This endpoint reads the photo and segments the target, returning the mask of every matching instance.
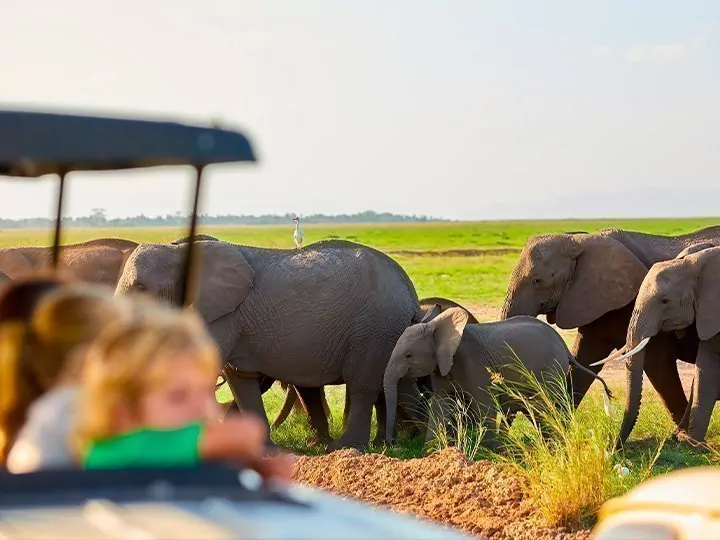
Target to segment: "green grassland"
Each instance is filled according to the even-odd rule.
[[[644,220],[487,222],[405,224],[304,225],[305,245],[322,240],[335,238],[351,240],[382,250],[397,260],[411,276],[420,296],[443,296],[457,300],[474,310],[488,307],[490,313],[502,304],[506,291],[508,276],[529,236],[536,234],[573,231],[595,231],[605,228],[618,228],[662,234],[681,234],[718,223],[717,218],[701,219],[648,219]],[[631,473],[612,493],[622,492],[643,479],[643,465],[657,458],[648,469],[650,474],[657,474],[674,468],[719,462],[716,452],[702,453],[667,438],[673,426],[668,414],[647,381],[640,417],[626,450],[614,459],[629,466]],[[285,226],[242,226],[203,228],[204,232],[235,243],[281,248],[293,248],[292,223]],[[63,243],[72,243],[100,237],[121,237],[143,242],[166,242],[184,235],[185,230],[166,228],[124,228],[120,229],[68,229],[64,231]],[[275,442],[299,453],[314,454],[323,452],[323,448],[315,444],[305,417],[294,412],[286,422],[271,434]],[[577,412],[589,433],[608,422],[599,385],[595,384]],[[49,245],[50,231],[28,230],[1,230],[0,247],[24,245]],[[393,448],[371,446],[370,450],[406,458],[424,455],[423,440],[401,436]],[[328,387],[328,399],[333,411],[332,436],[340,436],[344,393],[343,386]],[[615,394],[615,410],[609,419],[616,433],[619,427],[625,390],[622,373],[608,381]],[[264,397],[271,422],[279,410],[283,397],[279,388],[273,388]],[[712,448],[720,448],[720,415],[714,414],[707,438]],[[221,401],[229,401],[230,395],[225,387],[218,392]],[[523,429],[521,421],[512,429]]]
[[[451,222],[404,224],[387,224],[375,223],[346,225],[340,224],[304,225],[305,244],[327,239],[339,238],[358,242],[387,252],[403,266],[413,280],[420,296],[444,296],[473,305],[500,306],[504,297],[508,275],[528,237],[534,234],[573,231],[594,231],[611,227],[663,234],[680,234],[717,223],[715,218],[694,218],[696,219],[591,220],[526,221],[488,222]],[[278,248],[290,248],[294,246],[292,236],[293,224],[286,226],[236,226],[203,228],[202,232],[214,235],[223,240],[237,243]],[[65,229],[63,236],[63,243],[72,243],[100,237],[121,237],[143,242],[164,242],[173,240],[185,234],[185,229],[163,228],[129,228],[107,229]],[[24,245],[47,245],[51,242],[49,230],[7,229],[0,231],[0,247]]]

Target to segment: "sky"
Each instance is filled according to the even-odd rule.
[[[648,0],[625,1],[397,0],[202,0],[39,0],[29,3],[14,1],[3,4],[0,40],[0,105],[61,108],[76,112],[139,114],[194,123],[216,122],[245,131],[258,152],[259,163],[210,168],[201,211],[212,214],[350,213],[371,210],[462,219],[720,215],[720,2]],[[105,208],[109,216],[158,215],[187,211],[191,172],[182,168],[120,173],[77,173],[69,176],[66,215],[86,215],[94,208]],[[57,181],[52,176],[35,182],[0,181],[0,215],[7,218],[51,215]]]

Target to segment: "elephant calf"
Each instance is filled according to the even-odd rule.
[[[421,322],[407,328],[398,340],[384,374],[384,390],[387,407],[386,440],[391,444],[393,437],[394,416],[397,402],[397,385],[400,378],[431,375],[433,391],[439,394],[451,395],[457,392],[456,384],[471,397],[471,404],[474,411],[486,417],[486,427],[490,426],[488,413],[494,404],[488,390],[491,384],[491,376],[488,368],[500,373],[505,380],[518,382],[519,374],[509,367],[516,354],[532,374],[539,378],[555,370],[563,376],[567,373],[571,363],[578,369],[587,370],[602,383],[609,397],[610,391],[602,378],[577,363],[560,335],[549,325],[533,317],[518,316],[502,321],[479,324],[468,324],[468,313],[460,307],[452,307],[433,317],[427,317]],[[495,437],[489,429],[482,443],[490,448],[498,445]],[[512,415],[522,409],[519,403],[503,403],[503,408]],[[433,429],[428,425],[427,439],[432,439]],[[437,412],[437,400],[433,399],[433,410]]]

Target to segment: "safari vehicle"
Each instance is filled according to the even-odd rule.
[[[113,470],[53,470],[15,475],[0,471],[0,538],[144,538],[233,539],[370,538],[466,538],[463,534],[431,523],[358,503],[302,486],[263,482],[256,473],[217,463],[188,468]],[[193,243],[197,225],[197,212],[205,167],[213,164],[257,161],[251,143],[241,132],[212,127],[192,126],[172,122],[21,110],[0,110],[0,175],[33,178],[54,174],[60,176],[52,264],[58,264],[64,196],[68,173],[175,165],[193,166],[197,173],[188,238],[189,242],[183,272],[185,277],[179,308],[192,303]]]
[[[606,502],[600,510],[598,523],[593,531],[593,537],[597,540],[621,540],[632,539],[655,540],[708,540],[720,538],[720,467],[703,466],[673,471],[644,482],[625,495]]]

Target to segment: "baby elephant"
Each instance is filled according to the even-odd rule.
[[[435,313],[428,312],[423,321],[407,328],[398,340],[384,374],[384,391],[387,409],[386,441],[392,443],[397,399],[397,384],[401,378],[431,375],[433,392],[448,395],[457,392],[457,387],[471,397],[473,409],[485,417],[486,428],[491,426],[489,413],[494,404],[487,390],[491,384],[489,368],[494,372],[499,372],[506,381],[518,381],[519,374],[510,367],[516,355],[538,380],[555,370],[563,376],[568,372],[570,363],[601,381],[609,397],[611,391],[600,377],[577,362],[558,333],[549,325],[533,317],[517,316],[502,321],[478,324],[468,324],[468,314],[463,308],[453,307],[441,312],[438,305]],[[483,439],[484,446],[495,447],[498,441],[488,428]],[[522,410],[518,403],[502,404],[510,415]],[[426,440],[432,439],[433,431],[429,425]]]

